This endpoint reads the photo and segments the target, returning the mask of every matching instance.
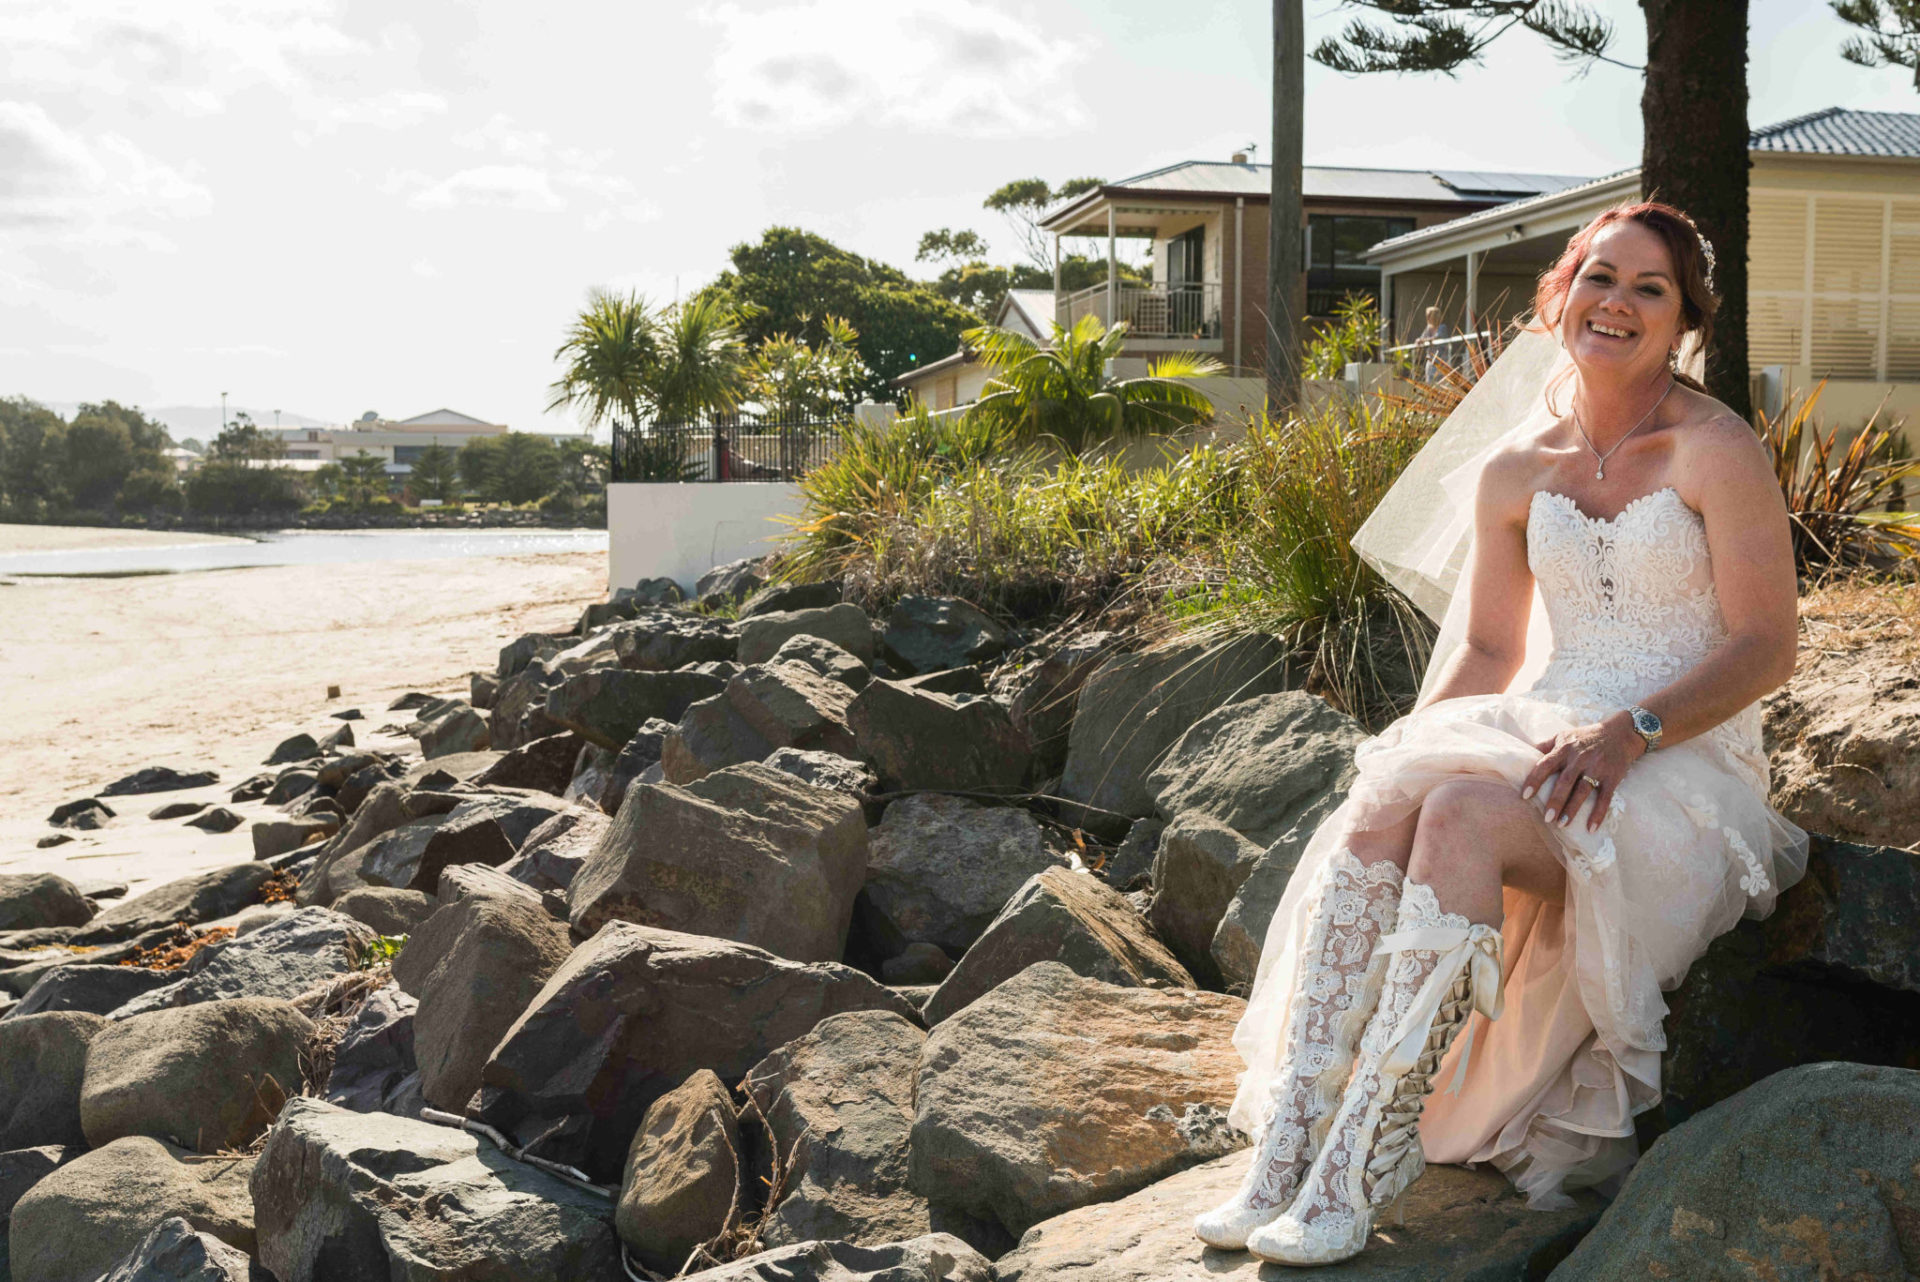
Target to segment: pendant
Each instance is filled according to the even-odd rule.
[[[1597,480],[1604,480],[1604,472],[1603,468],[1597,468],[1595,475]]]

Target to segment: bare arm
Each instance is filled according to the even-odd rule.
[[[1502,692],[1523,663],[1533,581],[1526,554],[1526,505],[1531,496],[1530,476],[1518,458],[1495,458],[1485,467],[1475,498],[1474,536],[1460,588],[1468,594],[1468,621],[1464,641],[1450,657],[1422,706],[1451,698]]]

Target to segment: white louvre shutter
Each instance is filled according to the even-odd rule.
[[[1753,296],[1749,304],[1749,362],[1752,369],[1770,365],[1795,365],[1801,362],[1803,328],[1805,321],[1805,300],[1801,298]]]
[[[1878,299],[1848,299],[1814,298],[1812,305],[1812,373],[1815,378],[1870,380],[1875,379],[1879,329],[1880,303]]]
[[[1754,291],[1782,290],[1798,294],[1805,290],[1807,196],[1798,194],[1782,193],[1753,193],[1750,202],[1749,256],[1749,288]]]
[[[1920,296],[1920,201],[1896,200],[1892,203],[1891,234],[1890,289],[1892,293]]]
[[[1887,367],[1885,378],[1889,381],[1904,382],[1920,381],[1920,301],[1905,301],[1897,299],[1890,303],[1890,319],[1887,342]]]
[[[1883,286],[1882,238],[1885,205],[1881,202],[1821,196],[1816,203],[1813,287],[1816,293],[1880,294]],[[1816,324],[1816,344],[1819,332]]]

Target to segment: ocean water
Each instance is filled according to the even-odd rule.
[[[259,535],[246,541],[0,554],[0,575],[102,577],[231,569],[247,567],[514,556],[607,550],[608,536],[606,530],[550,530],[478,529],[466,531],[437,530],[289,531]]]

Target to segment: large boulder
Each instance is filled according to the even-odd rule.
[[[263,1277],[255,1269],[250,1257],[212,1235],[196,1231],[186,1219],[176,1216],[163,1220],[99,1282],[246,1282]]]
[[[408,1279],[412,1282],[612,1282],[623,1276],[606,1200],[501,1155],[484,1141],[461,1130],[383,1115],[352,1112],[310,1098],[291,1101],[275,1125],[252,1173],[251,1188],[260,1263],[280,1282],[345,1282],[349,1279]]]
[[[141,769],[106,786],[97,795],[104,797],[149,794],[153,793],[195,789],[210,786],[218,782],[218,774],[211,770],[182,772],[171,767],[156,766]]]
[[[8,1021],[43,1012],[76,1011],[107,1015],[145,994],[178,982],[175,973],[134,966],[72,963],[56,966],[41,973],[16,1006],[7,1012]]]
[[[1045,961],[1059,962],[1080,975],[1125,987],[1194,988],[1192,977],[1157,938],[1126,898],[1089,875],[1052,867],[1033,876],[1020,888],[928,1000],[922,1015],[929,1026],[934,1026],[1032,965]]]
[[[742,1147],[735,1106],[726,1086],[711,1072],[702,1068],[650,1106],[627,1154],[615,1215],[615,1226],[622,1240],[643,1265],[659,1274],[677,1276],[695,1248],[715,1238],[740,1217],[742,1188],[739,1158]]]
[[[1151,651],[1108,658],[1086,677],[1076,707],[1061,787],[1063,797],[1136,818],[1153,813],[1153,801],[1145,779],[1167,750],[1199,720],[1222,706],[1264,694],[1277,693],[1293,685],[1285,643],[1274,637],[1254,635],[1221,644],[1183,643]]]
[[[471,753],[485,750],[491,746],[489,723],[487,716],[464,702],[448,710],[432,721],[424,722],[417,737],[423,757],[429,760],[451,755]]]
[[[769,1123],[782,1160],[790,1164],[786,1196],[761,1220],[760,1236],[769,1247],[830,1238],[874,1244],[926,1234],[930,1226],[926,1199],[909,1188],[908,1172],[915,1069],[927,1034],[892,1011],[860,1011],[833,1016],[768,1056],[747,1075],[746,1088]]]
[[[377,936],[393,936],[410,934],[438,908],[433,896],[422,891],[385,887],[365,887],[353,890],[335,900],[332,906],[335,912],[363,923]]]
[[[943,1022],[931,1032],[920,1060],[912,1141],[912,1186],[939,1206],[998,1223],[1014,1236],[1054,1215],[1096,1202],[1117,1199],[1242,1142],[1224,1123],[1242,1065],[1230,1041],[1245,1002],[1212,993],[1124,988],[1081,977],[1059,963],[1045,962],[1029,968]]]
[[[537,890],[564,893],[586,861],[604,838],[611,821],[607,814],[576,808],[553,817],[531,832],[514,859],[501,867],[501,871]]]
[[[328,1102],[359,1112],[381,1111],[408,1115],[404,1100],[418,1098],[418,1068],[414,1047],[414,1024],[419,1002],[391,983],[366,996],[333,1048],[332,1062],[325,1083],[316,1082]]]
[[[1146,775],[1145,785],[1159,814],[1168,821],[1194,812],[1222,822],[1260,846],[1267,847],[1296,827],[1303,828],[1302,845],[1319,820],[1342,800],[1355,775],[1354,750],[1369,736],[1360,724],[1314,695],[1288,690],[1228,704],[1203,717],[1185,732]]]
[[[515,856],[514,845],[490,809],[465,802],[448,813],[414,820],[378,837],[357,852],[334,860],[328,878],[339,894],[360,886],[381,886],[400,889],[432,890],[444,868],[472,862],[496,867]]]
[[[1184,1171],[1119,1200],[1091,1205],[1043,1221],[1027,1232],[1016,1249],[995,1261],[998,1282],[1267,1282],[1294,1275],[1243,1252],[1225,1252],[1207,1247],[1193,1233],[1193,1217],[1233,1196],[1245,1174],[1249,1156],[1242,1151]],[[1531,1210],[1499,1171],[1435,1165],[1408,1190],[1404,1227],[1392,1220],[1380,1225],[1361,1255],[1328,1271],[1346,1282],[1455,1282],[1539,1279],[1591,1228],[1605,1203],[1591,1191],[1576,1193],[1574,1209],[1546,1212]],[[1621,1273],[1613,1277],[1660,1277],[1659,1272]],[[1721,1275],[1673,1273],[1674,1278]]]
[[[798,662],[750,665],[730,678],[719,707],[706,702],[694,706],[661,748],[660,759],[667,780],[686,784],[714,770],[737,764],[762,761],[776,748],[819,749],[851,757],[856,749],[845,718],[854,691]]]
[[[675,725],[662,720],[654,719],[643,724],[616,756],[597,799],[599,812],[609,815],[617,813],[626,793],[636,779],[647,773],[661,761],[666,739],[674,733]]]
[[[547,714],[546,703],[549,691],[564,678],[549,660],[558,658],[558,647],[550,657],[533,657],[518,672],[504,677],[496,691],[489,726],[490,747],[504,752],[541,738],[568,730]]]
[[[874,647],[871,622],[859,606],[843,603],[827,607],[765,614],[740,621],[737,659],[744,664],[763,663],[771,659],[785,641],[794,636],[812,636],[831,642],[870,666],[874,660]]]
[[[393,977],[403,991],[420,1000],[414,1023],[415,1054],[427,1103],[450,1112],[461,1112],[480,1085],[481,1068],[501,1036],[572,950],[567,928],[534,903],[491,897],[470,897],[441,908],[412,935],[393,964]]]
[[[872,835],[863,896],[863,927],[886,956],[896,955],[913,942],[931,942],[957,957],[967,950],[1029,878],[1047,869],[1066,866],[1070,860],[1030,813],[1018,808],[994,807],[959,797],[931,794],[904,798],[891,804]]]
[[[1079,634],[1035,662],[1022,668],[1008,679],[1009,715],[1014,727],[1025,735],[1034,752],[1036,773],[1046,777],[1056,776],[1065,764],[1071,728],[1081,688],[1100,662],[1110,657],[1119,638],[1112,632],[1099,631]]]
[[[1162,832],[1153,867],[1153,897],[1148,916],[1155,930],[1192,974],[1210,987],[1218,986],[1222,979],[1211,949],[1222,918],[1263,855],[1263,849],[1221,822],[1197,813],[1178,818]]]
[[[822,676],[838,682],[856,692],[864,688],[873,677],[869,666],[841,647],[822,638],[802,635],[788,638],[767,662],[774,665],[791,662],[802,664]]]
[[[947,696],[876,678],[865,687],[848,708],[847,720],[861,755],[873,764],[887,790],[1018,791],[1028,778],[1031,752],[1023,736],[1013,727],[1004,708],[992,699],[975,696]]]
[[[784,773],[812,786],[839,791],[862,799],[877,789],[877,777],[869,767],[861,761],[833,753],[809,749],[779,748],[767,756],[763,764],[769,769]]]
[[[483,1071],[479,1116],[546,1157],[581,1166],[597,1179],[617,1179],[631,1138],[650,1103],[700,1068],[710,1068],[724,1081],[737,1081],[772,1050],[813,1028],[821,1019],[849,1010],[891,1010],[911,1020],[916,1012],[905,1001],[855,969],[832,963],[801,964],[743,944],[612,921],[570,955],[503,1037]]]
[[[867,832],[859,803],[842,793],[816,788],[761,765],[747,764],[720,770],[683,788],[670,784],[636,785],[592,857],[575,876],[567,893],[574,930],[584,937],[614,919],[752,944],[800,961],[835,961],[843,955],[854,902],[868,865]]]
[[[523,635],[500,649],[496,672],[498,679],[503,683],[523,670],[534,660],[546,658],[558,653],[566,647],[567,639],[542,633],[532,633]]]
[[[375,938],[375,931],[351,917],[319,907],[300,908],[249,933],[203,947],[188,961],[183,978],[131,998],[114,1012],[116,1018],[127,1018],[147,1011],[243,997],[272,998],[288,1001],[340,974],[353,970]]]
[[[696,603],[706,608],[738,604],[765,584],[769,557],[740,559],[717,566],[700,576],[695,583]]]
[[[960,599],[911,595],[901,597],[890,610],[881,646],[882,655],[895,670],[911,675],[931,673],[990,661],[999,657],[1007,648],[1007,630],[971,604]]]
[[[631,601],[642,606],[670,606],[685,601],[686,594],[676,581],[669,577],[657,576],[640,579],[632,588],[616,589],[613,599],[617,601]]]
[[[127,1136],[144,1135],[165,1139],[203,1153],[243,1147],[269,1126],[285,1100],[298,1094],[304,1085],[303,1052],[314,1023],[286,1001],[249,997],[149,1012],[114,1023],[97,1034],[90,1045],[80,1095],[80,1114],[87,1141],[97,1147]]]
[[[258,900],[264,883],[274,875],[274,869],[263,863],[250,862],[216,869],[164,884],[106,910],[75,932],[69,942],[79,945],[98,945],[114,943],[179,923],[197,925],[231,915]]]
[[[255,1161],[250,1157],[198,1157],[149,1137],[122,1138],[78,1157],[37,1183],[15,1206],[8,1233],[12,1277],[19,1282],[95,1282],[139,1246],[160,1223],[175,1217],[245,1253],[256,1247],[249,1181]]]
[[[11,1150],[0,1152],[0,1231],[4,1228],[20,1198],[48,1175],[79,1154],[79,1149],[53,1145]]]
[[[592,671],[563,680],[549,692],[544,710],[550,718],[598,746],[617,752],[652,718],[677,723],[693,703],[721,692],[725,685],[718,678],[697,672],[641,672],[615,668]]]
[[[698,1282],[995,1282],[994,1266],[966,1243],[947,1233],[925,1235],[908,1241],[865,1246],[839,1241],[812,1241],[765,1251],[728,1264],[686,1276]]]
[[[621,667],[635,670],[671,671],[695,664],[735,659],[738,643],[733,626],[724,620],[676,611],[649,611],[632,622],[617,625],[612,633],[613,650]]]
[[[12,1017],[0,1021],[0,1151],[51,1145],[83,1146],[87,1141],[82,1124],[80,1103],[89,1045],[107,1024],[99,1015],[74,1010]]]
[[[560,796],[571,779],[581,743],[580,737],[569,732],[538,738],[507,751],[475,780],[476,786],[532,789]]]
[[[773,583],[761,588],[741,602],[737,612],[737,618],[747,619],[770,614],[829,607],[841,603],[842,591],[837,582]]]
[[[1779,1073],[1704,1111],[1666,1134],[1643,1156],[1598,1224],[1552,1275],[1555,1282],[1641,1277],[1896,1278],[1911,1276],[1920,1244],[1920,1221],[1903,1195],[1920,1167],[1920,1071],[1831,1062],[1806,1065]]]
[[[0,875],[0,931],[7,931],[85,925],[98,913],[98,906],[68,880],[53,874]]]
[[[738,764],[763,761],[775,748],[745,718],[724,693],[693,704],[675,728],[663,738],[660,764],[662,777],[670,783],[688,784],[714,771]]]

